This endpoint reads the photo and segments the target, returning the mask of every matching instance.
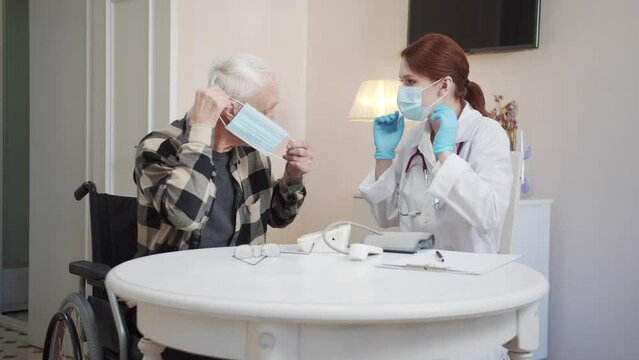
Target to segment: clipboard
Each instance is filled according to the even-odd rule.
[[[435,271],[439,271],[462,274],[481,275],[502,267],[518,259],[520,255],[485,254],[481,253],[459,252],[454,251],[438,250],[443,256],[444,260],[443,263],[436,255],[436,250],[427,250],[411,255],[403,256],[394,260],[383,263],[378,266],[383,267],[426,270]]]

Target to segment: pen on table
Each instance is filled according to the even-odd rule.
[[[435,252],[437,257],[440,262],[444,262],[445,261],[443,255],[438,251]]]

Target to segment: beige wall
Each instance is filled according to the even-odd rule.
[[[520,125],[530,133],[534,152],[531,162],[536,196],[555,199],[552,219],[550,325],[549,359],[573,359],[632,358],[632,339],[639,331],[639,312],[634,308],[639,301],[638,235],[630,225],[639,212],[639,192],[635,184],[639,173],[639,163],[627,156],[635,145],[634,132],[639,130],[631,109],[637,97],[639,51],[632,26],[639,7],[632,1],[590,2],[588,6],[569,0],[543,1],[541,23],[541,48],[533,51],[470,56],[471,79],[482,85],[491,102],[492,94],[501,93],[520,102]],[[396,77],[397,54],[405,44],[406,1],[309,1],[308,136],[317,149],[318,157],[309,184],[311,189],[306,216],[308,227],[319,228],[329,221],[349,216],[352,202],[349,196],[372,164],[371,125],[346,122],[345,117],[360,80],[377,76]]]
[[[542,2],[541,42],[539,50],[505,54],[475,55],[470,57],[472,79],[483,86],[487,94],[501,93],[520,102],[520,123],[531,135],[533,150],[532,165],[536,195],[555,199],[551,226],[550,359],[631,359],[635,346],[630,339],[636,339],[639,332],[639,312],[635,308],[639,301],[639,267],[636,255],[639,251],[637,231],[631,226],[639,214],[638,163],[630,154],[636,145],[636,133],[639,127],[632,109],[639,94],[637,86],[639,79],[639,50],[634,23],[639,10],[638,2],[619,0],[603,2],[589,1],[587,7],[583,2],[558,0]]]
[[[372,128],[370,123],[348,122],[347,116],[361,80],[380,78],[397,78],[399,55],[406,43],[408,0],[353,0],[349,1],[331,0],[311,0],[309,4],[307,104],[307,137],[315,147],[317,155],[313,170],[308,179],[309,195],[304,216],[306,229],[319,230],[331,222],[352,217],[353,202],[352,195],[357,189],[359,183],[374,165],[373,154]]]
[[[237,53],[250,53],[261,57],[273,67],[279,83],[281,102],[277,109],[276,119],[290,132],[293,138],[304,138],[306,131],[305,115],[306,107],[307,26],[307,0],[223,0],[218,1],[198,0],[187,0],[178,3],[178,95],[178,115],[183,115],[192,105],[195,92],[198,88],[207,85],[209,68],[214,59]],[[290,241],[290,233],[303,233],[301,221],[296,221],[289,229],[269,231],[269,239],[276,241]],[[274,175],[283,174],[284,162],[273,158]]]
[[[189,0],[179,2],[178,29],[179,66],[178,73],[178,110],[185,113],[192,105],[194,92],[198,87],[206,85],[208,70],[212,59],[238,52],[253,53],[265,59],[274,67],[280,84],[281,102],[278,108],[278,120],[297,138],[308,138],[318,154],[312,172],[307,178],[307,186],[311,195],[294,224],[285,230],[270,231],[269,239],[281,242],[292,242],[301,234],[320,229],[331,221],[351,217],[352,207],[351,196],[360,180],[372,165],[372,142],[370,124],[347,122],[346,117],[360,81],[365,78],[396,77],[399,53],[405,43],[408,1],[369,0],[345,1],[254,0],[224,1]],[[384,13],[387,27],[371,21]],[[283,164],[274,159],[276,175],[282,172]],[[342,150],[348,147],[355,149],[346,154]]]
[[[533,148],[532,168],[535,196],[554,198],[551,242],[550,359],[630,359],[639,327],[639,261],[639,237],[630,225],[639,213],[639,191],[635,185],[639,176],[638,162],[628,156],[635,144],[633,131],[639,131],[631,109],[638,96],[639,72],[639,51],[633,26],[639,5],[629,0],[584,3],[571,0],[543,1],[542,8],[540,49],[513,53],[470,55],[471,79],[483,86],[490,104],[493,94],[501,93],[520,102],[520,125],[530,134]],[[207,67],[212,57],[238,51],[252,52],[263,57],[276,66],[282,87],[282,119],[296,136],[306,135],[316,149],[317,155],[313,171],[307,178],[309,197],[294,227],[278,235],[278,241],[292,240],[297,234],[320,229],[331,221],[352,217],[352,193],[373,164],[371,124],[349,123],[346,117],[360,81],[375,77],[396,78],[400,50],[406,45],[407,0],[327,0],[246,2],[216,1],[217,8],[203,1],[180,2],[180,63],[188,60],[189,66],[180,66],[180,109],[189,109],[194,88],[205,83]],[[234,23],[232,13],[242,9],[247,19],[227,38],[215,36],[216,30]],[[285,19],[291,25],[278,24]]]

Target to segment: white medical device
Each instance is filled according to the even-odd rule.
[[[344,224],[328,230],[328,237],[332,247],[328,246],[323,239],[323,231],[320,231],[303,235],[297,239],[297,243],[301,251],[305,252],[309,252],[312,246],[313,248],[313,253],[334,253],[333,248],[338,248],[346,251],[348,248],[350,238],[351,228],[351,224]]]
[[[385,232],[381,235],[373,234],[366,236],[362,242],[364,244],[376,246],[383,248],[387,252],[410,253],[415,253],[421,250],[433,248],[435,240],[433,234],[422,232]]]
[[[382,254],[385,251],[392,252],[411,253],[415,253],[421,250],[433,248],[434,244],[434,238],[432,234],[421,232],[381,232],[366,226],[349,221],[339,221],[329,225],[322,231],[312,233],[304,235],[297,239],[298,248],[305,253],[328,253],[339,253],[348,255],[351,260],[364,260],[370,255]],[[361,243],[354,243],[349,246],[351,230],[351,226],[355,226],[374,233],[365,237]]]
[[[322,238],[327,247],[336,252],[348,255],[351,260],[363,261],[367,258],[369,254],[372,255],[382,254],[384,251],[381,247],[358,243],[352,244],[347,248],[344,246],[337,247],[335,243],[336,239],[331,230],[340,226],[348,226],[348,231],[350,235],[350,225],[355,226],[381,236],[383,233],[363,225],[348,221],[338,221],[327,226],[322,233]]]

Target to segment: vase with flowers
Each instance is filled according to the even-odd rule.
[[[506,132],[510,142],[510,150],[513,151],[517,150],[523,152],[524,163],[521,176],[521,193],[522,197],[526,197],[532,195],[532,190],[531,185],[528,179],[530,174],[530,170],[527,161],[531,156],[531,146],[524,142],[524,135],[523,131],[518,129],[517,114],[519,109],[517,102],[514,100],[502,105],[503,95],[494,95],[495,107],[490,112],[490,116],[494,119],[499,122]]]
[[[490,116],[494,119],[499,122],[506,132],[510,141],[510,150],[515,152],[516,138],[516,134],[518,127],[517,119],[516,119],[518,111],[518,106],[515,100],[513,100],[502,106],[503,95],[494,95],[495,107],[490,112]]]

